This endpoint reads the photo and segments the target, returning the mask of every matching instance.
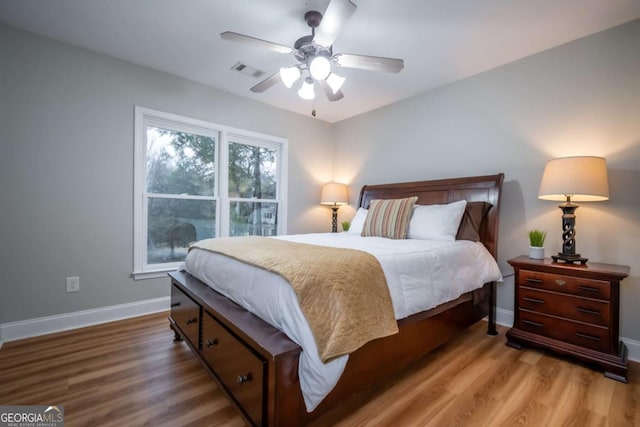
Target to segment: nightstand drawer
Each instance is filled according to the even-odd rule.
[[[553,291],[590,298],[599,299],[608,301],[611,298],[609,282],[572,276],[559,275],[522,269],[519,273],[518,278],[518,284],[522,286]]]
[[[610,352],[609,340],[610,336],[608,328],[584,324],[585,323],[571,321],[532,312],[524,309],[519,309],[520,318],[518,327],[522,330],[526,331],[557,340],[602,352]]]
[[[519,307],[533,311],[563,317],[569,319],[602,326],[610,326],[610,304],[607,302],[558,293],[532,289],[527,287],[521,286],[519,290]]]

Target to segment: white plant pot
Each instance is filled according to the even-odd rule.
[[[534,259],[544,259],[544,247],[536,247],[530,246],[530,251],[529,258]]]

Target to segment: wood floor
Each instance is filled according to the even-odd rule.
[[[368,390],[361,405],[350,409],[340,408],[317,421],[314,426],[557,426],[640,426],[640,365],[632,363],[630,369],[630,383],[626,385],[606,378],[599,371],[535,350],[515,350],[504,345],[506,328],[501,328],[499,337],[485,336],[486,323],[480,321],[459,338],[420,361],[402,375],[375,390]],[[0,350],[0,405],[64,405],[66,426],[240,426],[244,423],[184,343],[174,343],[167,319],[168,312],[20,341],[6,343]]]

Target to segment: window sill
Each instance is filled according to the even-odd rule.
[[[166,277],[169,272],[177,270],[175,266],[156,270],[136,271],[132,272],[132,276],[134,280],[144,280],[149,279],[162,278]]]

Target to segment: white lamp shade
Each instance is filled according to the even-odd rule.
[[[324,185],[322,189],[321,204],[326,205],[345,205],[348,203],[348,199],[347,186],[343,184],[331,182]]]
[[[331,88],[334,94],[339,91],[343,84],[345,80],[345,78],[337,75],[338,74],[332,73],[327,77],[326,81],[327,83]]]
[[[306,100],[312,100],[315,98],[314,85],[313,81],[311,78],[307,78],[303,83],[301,88],[299,89],[298,94],[300,97]]]
[[[569,195],[572,202],[609,200],[609,195],[606,159],[599,157],[582,156],[576,157],[559,158],[550,161],[546,164],[539,190],[538,198],[546,200],[559,201],[565,201]]]
[[[312,59],[309,65],[309,71],[312,77],[317,80],[325,80],[329,75],[331,71],[331,66],[330,62],[326,56],[319,55]]]
[[[287,88],[291,88],[294,83],[300,78],[301,74],[300,69],[296,66],[291,66],[293,67],[280,68],[280,75],[281,79]]]

